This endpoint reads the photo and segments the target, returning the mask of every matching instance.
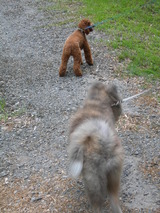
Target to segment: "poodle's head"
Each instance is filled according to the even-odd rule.
[[[90,28],[86,29],[84,28],[94,25],[89,21],[91,20],[85,19],[84,19],[80,21],[78,25],[79,28],[84,30],[85,34],[87,34],[88,35],[92,30],[93,32],[93,28]]]

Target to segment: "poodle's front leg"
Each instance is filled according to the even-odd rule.
[[[93,61],[90,48],[88,42],[86,41],[84,45],[84,52],[86,61],[89,65],[93,65]]]

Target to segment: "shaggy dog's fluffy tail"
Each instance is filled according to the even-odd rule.
[[[91,119],[90,119],[80,125],[70,136],[70,143],[68,151],[69,151],[70,165],[70,174],[75,178],[77,178],[81,173],[84,166],[84,160],[87,164],[87,160],[92,162],[92,164],[96,163],[100,160],[102,164],[102,158],[104,157],[105,163],[110,158],[109,156],[112,152],[115,145],[114,142],[114,134],[113,130],[109,127],[108,123],[103,120]],[[104,169],[105,171],[109,169],[111,162],[107,162]],[[96,169],[96,164],[95,167]]]

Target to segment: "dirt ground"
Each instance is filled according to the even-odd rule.
[[[0,139],[0,212],[4,213],[27,212],[33,213],[60,212],[68,213],[75,212],[92,212],[86,196],[82,180],[73,180],[68,176],[67,167],[68,124],[72,113],[82,104],[89,86],[95,81],[101,81],[105,84],[112,82],[116,84],[122,98],[135,94],[146,88],[152,88],[151,92],[139,98],[123,104],[123,114],[116,127],[125,151],[125,159],[121,181],[120,202],[123,212],[160,212],[159,179],[160,115],[160,103],[156,100],[160,92],[160,81],[148,83],[141,77],[125,77],[125,63],[118,63],[116,53],[97,41],[104,39],[112,39],[100,31],[95,31],[87,37],[91,47],[94,63],[90,68],[85,62],[82,66],[83,77],[77,78],[73,72],[73,59],[69,60],[66,77],[61,78],[57,75],[60,64],[63,45],[68,35],[76,29],[77,23],[73,22],[61,26],[56,24],[64,18],[57,10],[49,13],[39,9],[51,3],[50,1],[22,0],[11,1],[7,0],[0,0],[1,9],[0,14],[1,25],[0,32],[1,41],[0,62],[0,96],[5,98],[8,115],[7,121],[1,120]],[[106,212],[111,212],[109,204],[106,200]]]

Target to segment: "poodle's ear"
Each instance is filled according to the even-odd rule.
[[[78,25],[79,28],[84,29],[85,29],[86,25],[85,23],[85,19],[84,19],[80,21]]]

